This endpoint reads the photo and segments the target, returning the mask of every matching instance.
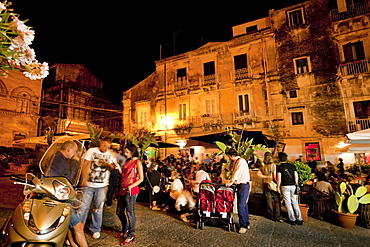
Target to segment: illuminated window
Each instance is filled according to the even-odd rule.
[[[215,114],[216,112],[216,99],[207,99],[205,100],[206,106],[206,114]]]
[[[179,105],[179,119],[181,120],[185,120],[187,115],[186,112],[186,104],[184,103],[180,104]]]
[[[317,142],[313,142],[315,143],[305,143],[306,156],[306,160],[308,160],[308,161],[312,158],[314,158],[314,160],[319,161],[321,160],[320,149],[320,144]]]

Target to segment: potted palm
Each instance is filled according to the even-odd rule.
[[[339,187],[339,191],[335,193],[335,201],[338,206],[338,210],[333,210],[337,220],[338,224],[344,228],[351,229],[354,227],[358,214],[354,214],[358,208],[360,203],[362,204],[366,204],[370,203],[370,194],[366,194],[367,190],[365,186],[360,186],[355,192],[346,182],[342,182]]]

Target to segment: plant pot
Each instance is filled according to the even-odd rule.
[[[351,214],[341,213],[334,210],[332,210],[334,214],[339,225],[340,226],[347,229],[351,229],[355,226],[356,220],[358,216],[358,214]]]
[[[309,221],[308,220],[308,214],[309,206],[306,204],[299,204],[299,207],[301,212],[302,220],[305,222]]]

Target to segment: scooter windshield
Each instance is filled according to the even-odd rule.
[[[81,172],[81,158],[86,150],[82,143],[76,139],[71,136],[64,136],[55,140],[46,151],[40,161],[39,165],[41,173],[46,176],[63,176],[68,178],[74,186],[77,186],[78,184]],[[77,151],[73,148],[71,147],[77,147]],[[72,155],[74,153],[73,157],[68,157]]]

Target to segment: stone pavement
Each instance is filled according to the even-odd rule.
[[[180,246],[186,247],[187,246],[221,246],[249,246],[282,246],[286,247],[293,246],[351,246],[355,247],[370,246],[370,230],[362,227],[358,226],[351,230],[345,229],[330,223],[309,217],[308,221],[302,226],[293,226],[286,223],[280,223],[269,220],[262,216],[254,215],[250,215],[251,228],[244,234],[239,234],[236,232],[228,232],[227,227],[213,226],[205,226],[203,230],[196,229],[196,220],[194,217],[191,223],[185,223],[179,220],[179,213],[175,212],[170,212],[154,211],[150,210],[146,204],[141,203],[137,203],[136,210],[137,219],[136,240],[129,246],[151,246],[155,247]],[[104,216],[103,227],[100,239],[92,239],[90,234],[86,234],[88,242],[90,247],[119,246],[120,241],[114,237],[120,229],[120,224],[115,212],[115,204],[110,208],[104,208]],[[6,217],[11,214],[16,202],[22,200],[22,194],[14,194],[16,192],[22,192],[19,187],[9,189],[5,187],[12,183],[8,177],[0,177],[0,224],[2,225]]]

